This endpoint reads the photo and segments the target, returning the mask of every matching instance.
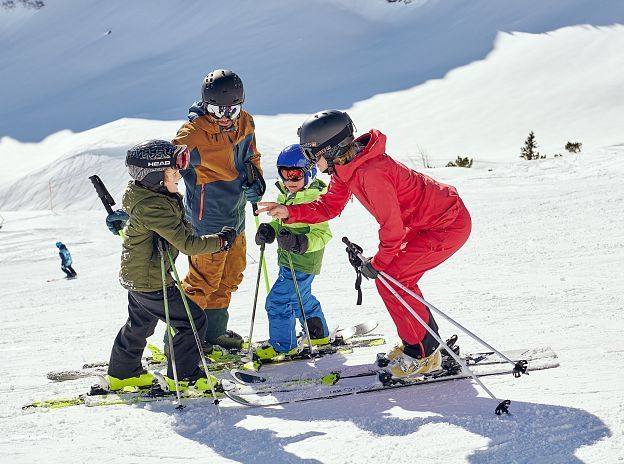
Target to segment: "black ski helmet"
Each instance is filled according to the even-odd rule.
[[[204,79],[201,90],[202,100],[205,105],[228,106],[238,105],[244,103],[244,89],[242,81],[237,74],[230,70],[224,69],[217,69],[208,74]]]
[[[176,168],[176,158],[178,154],[182,149],[186,149],[186,145],[175,145],[167,141],[155,139],[142,142],[134,146],[128,150],[125,163],[128,168],[129,175],[135,180],[139,182],[146,187],[153,189],[162,186],[163,179],[163,173],[167,167]]]
[[[325,110],[316,113],[308,118],[301,126],[298,130],[298,135],[300,139],[300,145],[304,154],[311,162],[316,163],[318,157],[322,156],[327,160],[330,167],[333,165],[333,160],[346,151],[354,139],[355,126],[347,113],[337,110]]]

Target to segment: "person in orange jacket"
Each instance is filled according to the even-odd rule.
[[[314,202],[298,205],[286,206],[268,202],[261,203],[258,212],[267,212],[270,216],[279,218],[287,224],[295,222],[314,223],[328,220],[338,216],[353,194],[375,218],[379,225],[379,247],[374,257],[354,263],[365,277],[375,280],[381,270],[422,296],[417,283],[425,272],[435,267],[453,255],[468,239],[471,229],[470,215],[454,187],[438,182],[426,175],[410,169],[386,154],[386,136],[374,128],[355,140],[354,125],[347,113],[335,110],[326,110],[315,114],[306,120],[299,129],[300,145],[307,157],[315,162],[321,171],[332,174],[327,193]],[[442,365],[439,343],[404,307],[381,282],[376,281],[377,288],[396,326],[402,342],[385,355],[389,364],[386,368],[394,377],[409,377],[437,370]],[[398,293],[437,334],[438,330],[435,320],[427,307],[398,288]]]
[[[241,108],[245,98],[243,83],[239,76],[229,70],[219,69],[207,74],[201,88],[202,100],[194,104],[189,111],[189,120],[179,130],[172,143],[188,145],[191,155],[191,169],[182,172],[186,188],[185,201],[186,215],[193,227],[195,234],[199,236],[218,232],[224,226],[234,227],[239,235],[231,249],[223,253],[189,256],[189,272],[183,280],[183,286],[187,295],[204,310],[208,319],[207,342],[229,348],[241,348],[243,338],[231,330],[227,330],[228,312],[232,294],[241,282],[246,265],[245,206],[247,201],[254,203],[259,201],[265,189],[260,163],[260,154],[256,147],[254,122],[252,116]]]

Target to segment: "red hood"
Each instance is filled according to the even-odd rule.
[[[386,136],[377,129],[371,129],[370,131],[357,138],[354,142],[362,145],[366,144],[365,148],[358,154],[346,165],[335,165],[335,169],[338,176],[343,181],[348,182],[351,178],[355,170],[361,165],[372,159],[385,154],[386,144]]]

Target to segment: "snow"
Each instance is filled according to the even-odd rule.
[[[125,319],[125,294],[116,281],[120,244],[103,226],[104,211],[63,212],[35,211],[2,212],[8,219],[2,231],[3,326],[8,336],[0,342],[2,391],[8,395],[1,421],[5,430],[0,446],[8,462],[29,462],[44,455],[51,461],[97,459],[102,453],[131,463],[157,458],[165,462],[204,457],[211,462],[355,462],[412,458],[427,462],[616,462],[624,445],[622,415],[624,411],[623,376],[617,367],[622,361],[622,281],[618,266],[624,258],[624,235],[613,215],[623,203],[621,146],[576,156],[512,164],[493,169],[432,169],[427,173],[457,186],[474,218],[474,231],[467,245],[450,260],[426,275],[421,284],[427,299],[498,348],[512,348],[549,345],[559,354],[561,367],[514,379],[510,376],[485,378],[486,385],[500,398],[511,398],[513,416],[500,418],[493,414],[494,402],[469,380],[428,387],[261,410],[239,408],[223,400],[221,416],[208,401],[190,403],[182,414],[171,403],[26,412],[19,410],[23,404],[44,398],[68,396],[89,388],[90,379],[55,384],[45,380],[46,371],[78,367],[84,362],[107,359],[114,336]],[[393,326],[371,282],[364,283],[364,306],[354,306],[353,277],[338,239],[330,242],[322,275],[315,284],[331,325],[377,318],[388,341],[397,340]],[[371,220],[355,202],[332,225],[335,238],[347,235],[371,254],[376,244]],[[245,279],[231,306],[232,327],[245,334],[248,329],[257,249],[249,247],[250,262]],[[62,238],[72,252],[79,279],[47,283],[45,279],[60,275],[53,242]],[[372,348],[346,359],[348,363],[369,362],[380,348]],[[258,339],[268,336],[266,320],[259,312],[255,332]],[[465,336],[459,336],[464,351],[479,347]],[[272,249],[269,258],[271,279],[277,274]],[[439,321],[443,335],[455,332],[448,323]],[[161,342],[162,325],[150,342]],[[265,367],[270,370],[296,369],[292,366]],[[184,259],[179,260],[180,273],[186,269]],[[253,233],[253,222],[249,216],[248,233]]]
[[[0,12],[0,88],[0,157],[6,164],[0,175],[0,212],[6,221],[0,230],[0,316],[5,336],[0,339],[0,391],[3,395],[0,443],[3,462],[90,462],[104,459],[125,462],[337,462],[612,463],[624,461],[624,400],[623,293],[624,231],[621,218],[624,204],[624,140],[621,131],[624,28],[621,2],[597,2],[417,1],[407,5],[373,1],[319,0],[298,5],[266,0],[260,12],[248,1],[232,23],[232,1],[214,7],[209,16],[202,2],[151,2],[148,14],[145,2],[56,1],[36,12],[20,9]],[[231,65],[244,76],[267,176],[273,180],[276,153],[296,139],[296,129],[308,113],[329,105],[348,109],[361,133],[375,126],[389,136],[388,152],[410,166],[457,187],[473,218],[472,238],[456,255],[421,279],[425,298],[496,347],[508,349],[549,345],[559,354],[560,367],[513,379],[510,375],[484,378],[485,385],[500,398],[511,398],[511,416],[495,417],[493,401],[470,380],[265,409],[247,409],[224,400],[219,415],[210,401],[193,401],[180,413],[173,403],[22,411],[24,403],[85,392],[93,378],[53,384],[44,374],[108,358],[113,339],[126,317],[126,294],[117,281],[121,243],[104,226],[105,213],[87,177],[98,173],[118,202],[128,177],[123,164],[125,149],[144,138],[170,138],[178,128],[207,68]],[[364,306],[356,307],[352,273],[339,238],[346,235],[371,255],[377,247],[376,223],[356,201],[331,223],[333,235],[315,288],[330,324],[345,326],[376,318],[389,344],[398,341],[394,327],[372,283],[364,281]],[[251,245],[245,278],[231,305],[231,328],[244,335],[248,332],[259,252]],[[78,280],[46,282],[61,275],[55,241],[64,241],[73,254]],[[230,44],[197,55],[207,42],[200,32],[217,25],[233,25]],[[369,362],[385,347],[362,349],[345,358],[318,360],[318,367]],[[520,161],[519,148],[532,129],[547,160]],[[442,168],[459,154],[476,158],[472,169]],[[264,367],[265,373],[315,369],[304,363]],[[267,321],[260,304],[254,338],[268,337]],[[573,156],[562,149],[567,140],[583,142],[583,152]],[[277,63],[288,72],[276,83],[264,77]],[[275,249],[267,248],[270,279],[276,278]],[[50,75],[48,86],[33,86],[38,69]],[[478,350],[478,344],[460,333],[462,351]],[[423,169],[420,151],[428,152],[435,168]],[[438,318],[443,337],[457,331]],[[160,345],[164,328],[161,324],[150,342]],[[255,223],[249,213],[246,234],[253,236]],[[178,259],[179,273],[186,273],[186,259]],[[329,47],[338,37],[346,42],[339,48]]]

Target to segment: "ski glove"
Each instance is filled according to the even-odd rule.
[[[264,192],[265,186],[264,188],[264,183],[259,180],[257,180],[252,183],[243,187],[246,199],[248,201],[252,203],[256,203],[260,201]]]
[[[274,229],[270,225],[266,223],[259,224],[259,226],[255,236],[255,243],[260,246],[267,243],[271,244],[275,240],[276,234]]]
[[[376,279],[379,274],[379,271],[373,267],[372,262],[372,258],[365,258],[361,265],[359,269],[362,275],[368,279]]]
[[[129,219],[129,215],[125,211],[118,209],[107,215],[106,220],[106,224],[109,230],[115,235],[119,235],[119,231],[123,229],[126,225]]]
[[[221,245],[221,252],[229,250],[232,246],[234,242],[237,235],[236,229],[228,226],[224,226],[221,231],[215,234],[220,239]]]
[[[303,254],[307,252],[308,246],[308,237],[304,234],[293,234],[289,231],[285,229],[281,229],[277,238],[278,246],[284,250],[298,254]]]

